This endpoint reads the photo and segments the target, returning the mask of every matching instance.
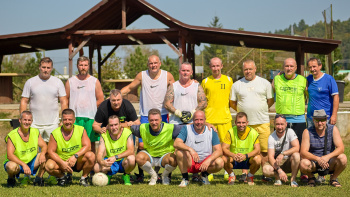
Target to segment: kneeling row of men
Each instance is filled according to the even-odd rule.
[[[248,117],[244,112],[240,112],[236,115],[235,126],[228,131],[221,145],[217,133],[207,125],[204,112],[199,110],[194,113],[193,124],[185,125],[175,125],[162,122],[160,111],[156,109],[151,109],[148,114],[149,123],[131,126],[130,129],[121,127],[118,115],[109,117],[108,131],[101,134],[100,143],[96,156],[91,150],[90,141],[83,127],[74,124],[75,120],[74,110],[66,109],[62,112],[62,125],[52,132],[48,145],[44,142],[37,129],[31,127],[32,115],[29,111],[21,112],[20,127],[11,131],[6,137],[7,147],[7,158],[4,163],[5,169],[9,176],[7,184],[13,187],[16,183],[15,177],[22,173],[26,175],[37,175],[34,181],[34,185],[44,185],[43,176],[46,170],[51,176],[57,177],[58,186],[64,186],[72,182],[71,173],[83,171],[80,184],[88,187],[88,176],[91,171],[105,173],[109,176],[119,173],[124,173],[123,178],[125,185],[130,185],[130,173],[135,167],[136,163],[145,171],[151,175],[149,185],[156,185],[159,176],[152,167],[163,167],[162,182],[165,186],[170,184],[169,174],[179,166],[183,178],[179,186],[184,188],[189,184],[188,173],[201,173],[201,180],[203,184],[209,184],[208,175],[219,171],[223,168],[229,173],[228,184],[234,184],[236,177],[232,169],[251,169],[244,181],[250,185],[254,185],[254,175],[260,167],[261,162],[260,149],[257,132],[248,126]],[[330,183],[334,186],[341,186],[336,178],[345,168],[347,159],[344,153],[344,147],[337,128],[326,123],[327,118],[323,110],[316,110],[314,116],[315,126],[304,131],[301,152],[303,158],[300,163],[299,147],[298,139],[292,129],[286,130],[286,118],[282,115],[276,115],[275,120],[276,131],[270,134],[268,154],[270,162],[263,166],[264,175],[276,177],[275,185],[282,185],[281,181],[288,181],[287,173],[291,172],[291,186],[298,186],[296,179],[300,164],[300,170],[309,176],[310,181],[315,180],[313,173],[320,173],[328,170],[332,173]],[[145,149],[134,155],[134,144],[132,134],[143,139]],[[41,152],[37,153],[40,146]]]

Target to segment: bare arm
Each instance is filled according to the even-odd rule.
[[[235,154],[230,151],[230,145],[225,143],[223,143],[221,144],[222,148],[223,154],[226,156],[234,158]]]
[[[60,158],[56,152],[57,148],[57,143],[53,137],[51,133],[50,138],[48,145],[48,154],[50,159],[54,160],[57,164],[61,166],[62,165],[64,165],[65,161],[64,161]]]
[[[335,146],[336,147],[334,151],[323,157],[325,157],[327,161],[328,162],[331,158],[339,156],[340,154],[344,153],[344,145],[339,132],[338,128],[335,126],[334,125],[333,132],[333,142]]]
[[[135,89],[139,86],[141,85],[142,81],[142,72],[138,73],[134,80],[128,85],[121,89],[121,92],[123,96],[127,95],[129,92]]]
[[[84,129],[82,137],[82,148],[75,154],[78,154],[79,157],[83,155],[87,152],[91,150],[91,142],[89,138],[85,129]]]
[[[174,148],[178,150],[186,151],[190,151],[189,152],[195,162],[198,162],[199,161],[199,157],[197,152],[192,148],[186,145],[182,139],[180,138],[176,138],[174,144]]]
[[[133,125],[140,125],[141,124],[140,119],[136,119],[135,121],[127,121],[123,123],[120,123],[121,127],[125,127],[123,128],[129,127]]]
[[[68,102],[66,96],[61,96],[63,97],[59,97],[60,102],[61,106],[61,111],[63,111],[63,110],[68,108]]]
[[[22,166],[24,169],[24,166],[27,166],[29,168],[26,163],[25,163],[22,161],[14,154],[15,148],[10,138],[8,138],[7,143],[7,158],[11,161],[17,163],[17,164]]]
[[[270,108],[274,103],[274,98],[270,98],[272,99],[267,99],[268,108]]]
[[[119,158],[125,158],[129,156],[134,154],[134,144],[132,134],[128,137],[127,142],[127,150],[118,155]]]
[[[229,102],[229,106],[237,112],[237,101],[230,100]]]
[[[298,139],[294,139],[291,143],[292,148],[288,149],[290,150],[284,151],[284,155],[286,155],[290,156],[294,153],[299,152],[300,147],[299,142],[299,140]]]
[[[173,105],[174,99],[174,93],[173,84],[170,84],[167,89],[167,90],[164,100],[164,107],[170,112],[174,114],[176,109],[175,108]]]
[[[105,133],[106,131],[106,127],[103,127],[101,128],[102,123],[99,123],[95,121],[94,122],[92,126],[94,132],[95,131],[97,133],[102,134],[100,133]]]
[[[168,82],[167,86],[168,86],[174,83],[175,81],[173,75],[169,72],[167,72],[167,76]]]
[[[104,101],[104,96],[101,85],[99,80],[96,80],[95,91],[96,98],[96,102],[97,108],[98,108],[100,104]]]
[[[337,118],[337,114],[339,106],[339,94],[335,94],[334,96],[333,94],[333,104],[332,115],[330,119],[330,124],[335,125],[336,123]]]
[[[252,151],[249,153],[248,154],[249,159],[250,157],[254,157],[259,154],[260,154],[260,144],[258,143],[253,145],[255,146],[254,147],[253,151]]]
[[[314,161],[315,161],[320,157],[318,157],[314,155],[309,152],[310,144],[309,131],[306,129],[305,129],[302,136],[302,141],[301,145],[300,152],[302,158]]]
[[[97,164],[98,162],[101,166],[105,166],[103,161],[105,160],[103,159],[105,155],[106,150],[105,145],[103,138],[104,137],[100,137],[98,149],[96,158]]]
[[[23,111],[27,110],[27,106],[29,101],[29,98],[23,97],[22,96],[20,104],[20,110],[19,108],[20,111],[20,115]]]
[[[198,87],[197,98],[198,105],[196,109],[197,110],[204,110],[207,106],[207,99],[203,89],[202,86],[199,85]]]
[[[70,93],[70,86],[69,81],[68,79],[65,85],[66,97],[68,103],[69,105]]]
[[[218,145],[214,145],[213,148],[214,151],[208,159],[212,159],[210,160],[213,161],[219,157],[221,157],[223,155],[223,151],[221,145],[222,144],[216,144]]]
[[[45,141],[43,139],[39,133],[38,144],[38,145],[41,149],[41,153],[39,159],[39,164],[41,164],[45,162],[46,162],[46,161],[47,145]]]

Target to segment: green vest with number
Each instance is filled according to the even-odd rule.
[[[247,154],[253,151],[254,149],[254,144],[257,139],[259,135],[257,131],[254,129],[248,126],[247,126],[250,130],[246,138],[241,140],[238,136],[237,126],[235,126],[230,129],[229,130],[230,135],[231,137],[230,152],[234,153],[235,154],[239,153],[243,154]]]
[[[28,163],[34,159],[38,152],[38,146],[39,130],[35,128],[30,127],[29,132],[29,138],[27,142],[23,141],[23,140],[18,132],[19,127],[10,132],[5,138],[5,142],[7,143],[9,137],[11,141],[15,148],[14,155],[22,161],[27,164]],[[7,157],[7,152],[6,154],[6,159],[4,162],[4,164],[9,161],[10,161]]]
[[[298,74],[295,78],[291,80],[287,80],[284,76],[285,75],[277,75],[274,79],[274,84],[276,95],[276,103],[275,107],[276,109],[276,113],[280,114],[301,115],[305,113],[305,98],[304,94],[306,86],[306,78]]]
[[[102,138],[103,138],[106,149],[106,157],[111,157],[122,153],[126,151],[127,149],[127,141],[129,137],[132,133],[129,129],[125,128],[124,128],[121,135],[117,140],[113,140],[110,135],[109,131],[105,132],[106,133],[101,134]],[[116,161],[123,159],[121,158]]]
[[[144,145],[145,150],[153,157],[161,157],[165,154],[170,152],[173,153],[175,149],[174,149],[173,145],[174,141],[173,142],[172,136],[174,128],[174,124],[163,123],[161,124],[164,124],[163,127],[158,136],[153,136],[152,134],[151,136],[149,123],[145,123],[140,125],[140,134],[142,138]]]
[[[53,136],[57,144],[57,147],[56,152],[60,158],[64,161],[68,160],[71,156],[78,152],[82,147],[82,138],[84,130],[84,127],[78,125],[74,125],[73,128],[73,133],[70,138],[69,140],[65,140],[63,136],[61,131],[61,127],[56,128],[52,133]]]

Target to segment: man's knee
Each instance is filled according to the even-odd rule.
[[[20,168],[18,164],[14,162],[10,161],[6,164],[6,167],[7,173],[12,174],[18,174],[20,170]]]
[[[142,152],[139,152],[136,156],[136,163],[139,165],[143,165],[149,158],[149,157],[146,153]]]
[[[224,166],[224,160],[220,157],[219,157],[215,160],[215,164],[218,169],[222,169]]]
[[[124,160],[125,162],[124,166],[125,165],[126,166],[135,165],[135,156],[134,155],[130,155]]]
[[[56,165],[56,162],[50,159],[46,162],[45,166],[45,170],[49,172],[53,171],[56,167],[57,163]]]
[[[263,168],[263,174],[266,176],[270,177],[274,175],[274,168],[270,165],[264,165]]]
[[[310,170],[311,170],[311,161],[307,159],[302,159],[300,162],[300,171],[302,172],[306,172]]]
[[[93,152],[89,151],[87,152],[86,152],[84,156],[87,160],[87,161],[91,162],[95,162],[95,154]]]
[[[292,154],[291,157],[291,161],[298,162],[300,162],[300,154],[297,152],[296,152]]]
[[[340,154],[336,159],[341,166],[343,166],[347,165],[347,158],[345,154]]]
[[[262,159],[260,155],[257,155],[253,157],[252,162],[253,165],[261,165],[261,161]]]

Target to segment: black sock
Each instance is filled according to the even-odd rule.
[[[205,171],[200,174],[204,177],[206,177],[210,174],[206,171]]]
[[[140,166],[138,164],[138,168],[139,174],[140,176],[144,176],[144,173]],[[137,153],[141,151],[140,149],[137,149]]]
[[[188,181],[189,180],[188,173],[182,173],[182,177],[186,180]]]

